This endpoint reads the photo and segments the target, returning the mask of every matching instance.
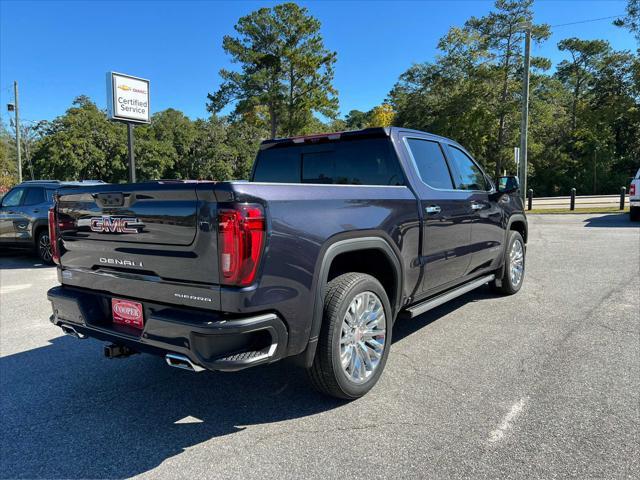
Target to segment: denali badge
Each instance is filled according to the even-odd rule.
[[[136,267],[142,268],[144,263],[138,261],[130,260],[118,259],[101,257],[99,259],[100,263],[114,265],[118,265]]]
[[[95,232],[120,233],[138,233],[138,227],[142,226],[142,225],[137,218],[127,217],[120,217],[102,216],[100,217],[92,217],[90,220],[90,229]]]

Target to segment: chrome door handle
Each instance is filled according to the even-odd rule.
[[[484,208],[484,205],[479,203],[473,202],[471,204],[471,208],[474,210],[479,210]]]
[[[431,214],[440,213],[441,211],[441,207],[436,205],[430,205],[432,206],[427,206],[425,209],[426,213]]]

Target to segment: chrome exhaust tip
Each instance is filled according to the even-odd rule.
[[[165,359],[168,365],[175,368],[178,368],[194,372],[200,372],[205,370],[205,368],[193,363],[189,358],[183,355],[170,353],[165,355]]]
[[[84,339],[88,337],[85,334],[78,332],[73,326],[64,324],[61,324],[60,327],[65,334],[74,337],[78,339]]]

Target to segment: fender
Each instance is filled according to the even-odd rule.
[[[516,221],[521,221],[525,226],[525,232],[527,233],[526,237],[528,238],[528,223],[526,218],[524,214],[518,213],[514,213],[509,216],[505,232],[505,241],[508,237],[508,232],[510,231],[512,223]]]
[[[510,216],[505,227],[505,239],[503,244],[505,249],[503,250],[501,264],[499,268],[496,272],[496,282],[500,282],[503,275],[504,270],[506,263],[506,251],[509,232],[511,230],[511,226],[514,221],[520,221],[524,223],[525,227],[526,236],[528,239],[528,223],[526,218],[524,214],[516,213],[510,214]],[[526,248],[526,240],[525,242],[525,250]]]
[[[323,291],[327,281],[331,263],[336,256],[346,252],[369,249],[381,250],[390,261],[393,267],[396,284],[395,298],[389,299],[393,311],[392,314],[394,319],[398,311],[401,303],[403,275],[401,263],[396,252],[388,241],[381,237],[373,236],[364,236],[352,238],[340,239],[329,245],[321,256],[320,265],[317,269],[318,273],[315,289],[313,314],[308,345],[301,355],[304,366],[309,368],[312,364],[322,323],[324,298]]]

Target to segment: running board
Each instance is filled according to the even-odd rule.
[[[473,290],[495,279],[494,273],[486,276],[482,277],[460,286],[453,290],[448,291],[433,298],[428,299],[404,310],[401,314],[402,317],[409,318],[413,318],[421,314],[439,306],[449,301]]]

